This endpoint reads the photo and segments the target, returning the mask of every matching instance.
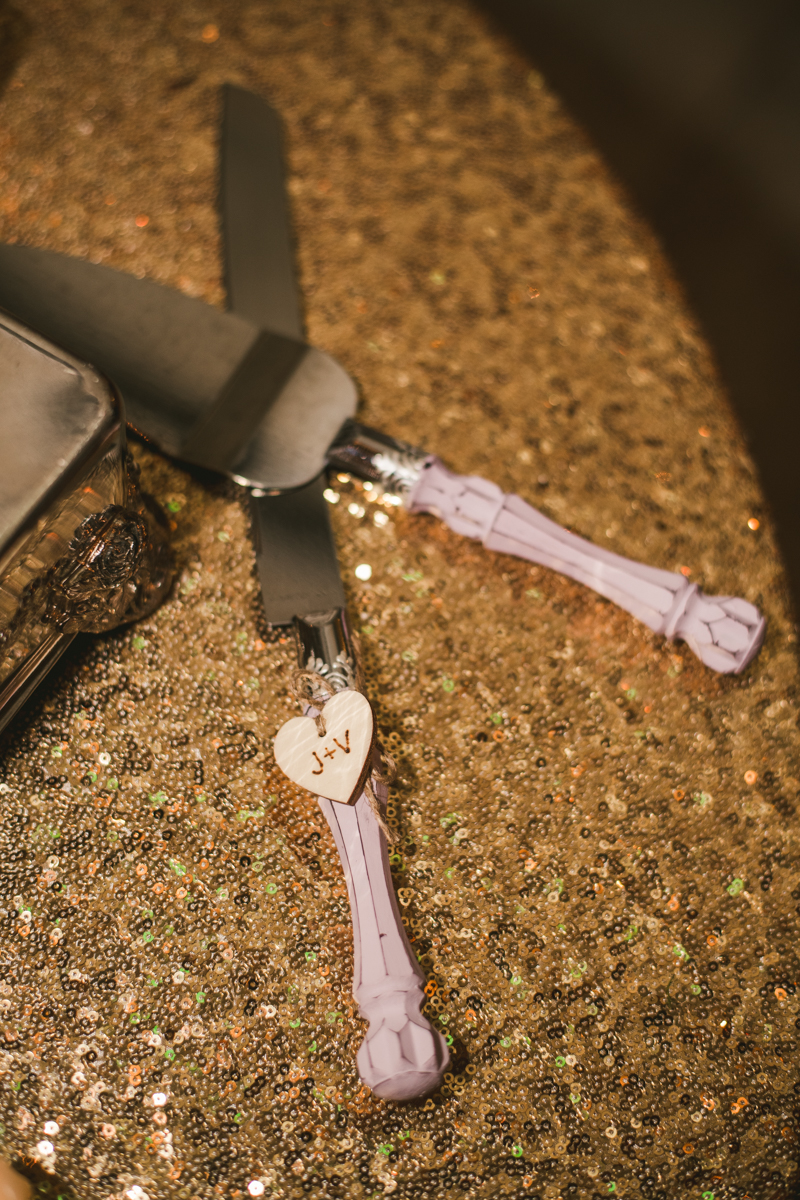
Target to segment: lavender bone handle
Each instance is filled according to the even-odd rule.
[[[498,486],[480,478],[454,475],[435,457],[426,463],[415,486],[409,493],[407,505],[411,512],[430,512],[441,517],[453,531],[481,540],[488,549],[510,554],[549,567],[589,587],[625,609],[657,633],[684,641],[705,665],[721,673],[740,673],[756,655],[764,638],[765,622],[757,607],[736,597],[708,597],[680,574],[638,563],[599,547],[566,530],[515,495],[505,495]]]
[[[445,1041],[421,1013],[424,979],[402,927],[388,866],[385,838],[363,793],[354,806],[347,806],[320,798],[319,804],[332,830],[344,869],[353,919],[354,951],[353,993],[361,1014],[370,1026],[356,1057],[360,1076],[377,1096],[401,1102],[429,1093],[439,1084],[449,1059]]]
[[[489,549],[520,557],[555,570],[587,586],[616,603],[662,636],[684,641],[705,665],[720,673],[741,673],[757,654],[765,634],[765,620],[755,605],[735,597],[708,597],[681,575],[630,560],[594,545],[561,527],[514,494],[506,495],[497,485],[476,476],[459,476],[449,471],[435,456],[348,421],[328,454],[329,465],[369,480],[400,496],[409,511],[436,514],[455,532],[481,541]]]
[[[354,965],[353,995],[370,1027],[356,1057],[360,1078],[380,1098],[403,1102],[430,1093],[440,1082],[450,1060],[445,1040],[422,1015],[424,978],[403,928],[389,869],[387,842],[364,792],[352,806],[320,798],[319,803],[334,836],[346,880],[353,921]],[[312,615],[295,622],[301,665],[321,673],[338,691],[355,683],[355,664],[344,612]],[[386,786],[375,784],[379,804],[386,804]]]

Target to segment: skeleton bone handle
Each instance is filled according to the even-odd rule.
[[[352,806],[318,798],[334,837],[345,874],[353,921],[354,957],[353,993],[362,1016],[369,1022],[369,1029],[356,1057],[361,1080],[379,1097],[396,1101],[412,1100],[434,1089],[440,1082],[449,1060],[446,1042],[421,1013],[424,978],[403,928],[389,869],[387,842],[364,792]],[[343,612],[315,615],[296,622],[301,667],[311,665],[338,690],[354,683],[355,663]],[[386,802],[386,785],[374,784],[381,808]],[[378,751],[373,765],[379,767]],[[308,714],[319,711],[309,706]]]
[[[667,638],[684,640],[705,665],[721,673],[740,673],[756,655],[764,638],[765,620],[755,606],[736,597],[708,597],[681,575],[630,560],[594,545],[561,527],[514,494],[505,495],[498,486],[477,476],[460,476],[449,471],[437,457],[350,420],[345,424],[328,452],[328,463],[332,468],[348,471],[396,494],[409,511],[436,514],[455,532],[482,541],[487,548],[532,561],[555,570],[597,591]]]
[[[480,478],[454,475],[437,458],[428,458],[406,501],[409,511],[436,513],[453,531],[481,540],[488,549],[510,554],[549,567],[595,590],[632,614],[657,633],[686,642],[705,665],[721,673],[740,673],[756,655],[765,635],[765,620],[754,605],[735,597],[708,597],[682,575],[632,561],[597,546],[558,526],[516,495],[503,493],[498,486]]]

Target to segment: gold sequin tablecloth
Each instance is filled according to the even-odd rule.
[[[389,813],[401,838],[392,866],[405,920],[428,977],[429,1014],[447,1034],[454,1062],[439,1093],[412,1105],[382,1103],[360,1086],[353,1061],[364,1030],[352,1003],[350,918],[337,856],[316,804],[277,773],[270,738],[295,708],[288,693],[292,641],[264,627],[242,497],[137,448],[145,482],[171,513],[180,573],[173,596],[149,622],[81,645],[3,743],[0,1115],[5,1152],[58,1194],[88,1200],[273,1196],[518,1197],[776,1198],[794,1195],[797,1163],[797,714],[794,634],[768,515],[708,351],[655,243],[545,82],[464,3],[143,2],[29,0],[21,57],[0,101],[0,237],[71,252],[223,303],[215,199],[219,84],[231,79],[266,95],[286,117],[292,201],[310,340],[336,355],[361,384],[365,420],[437,452],[458,472],[485,475],[601,545],[689,575],[711,594],[741,594],[762,606],[770,623],[764,651],[742,678],[719,678],[586,589],[459,539],[431,519],[406,516],[341,481],[331,513],[381,729],[401,766]]]

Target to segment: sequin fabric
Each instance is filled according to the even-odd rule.
[[[364,1032],[350,999],[351,937],[345,890],[332,842],[314,801],[278,774],[270,738],[297,709],[290,696],[291,639],[264,627],[242,497],[228,487],[193,478],[138,446],[144,484],[170,512],[180,576],[169,602],[137,626],[81,643],[1,746],[0,1114],[4,1151],[51,1193],[85,1200],[275,1196],[517,1197],[780,1198],[794,1194],[797,1162],[797,707],[794,633],[769,518],[710,356],[656,243],[544,80],[463,3],[141,3],[33,0],[3,24],[20,55],[2,94],[0,236],[91,258],[222,304],[215,180],[219,84],[230,79],[264,93],[286,116],[292,202],[310,339],[338,357],[361,384],[365,420],[437,453],[458,472],[483,474],[607,547],[687,574],[711,594],[744,594],[767,612],[767,644],[743,678],[721,679],[590,593],[541,569],[497,556],[336,477],[329,493],[342,566],[380,728],[400,767],[388,814],[401,839],[391,860],[404,918],[427,976],[428,1012],[451,1042],[452,1066],[439,1093],[408,1106],[379,1102],[360,1086],[353,1061]]]

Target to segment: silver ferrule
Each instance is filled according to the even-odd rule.
[[[335,691],[358,687],[358,669],[345,610],[338,608],[325,612],[308,614],[303,617],[294,617],[294,627],[297,641],[298,663],[302,669],[313,671],[323,677]]]
[[[394,494],[405,499],[415,486],[431,456],[422,449],[394,439],[378,431],[350,420],[345,423],[328,451],[327,460],[329,467],[372,483],[382,491]]]

